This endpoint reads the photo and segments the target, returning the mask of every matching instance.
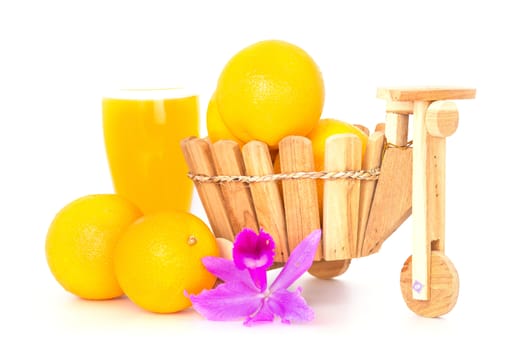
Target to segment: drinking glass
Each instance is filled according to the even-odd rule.
[[[104,95],[102,105],[104,139],[107,158],[115,192],[135,203],[144,214],[162,211],[176,210],[189,211],[193,194],[193,183],[187,176],[188,169],[183,156],[180,143],[183,138],[190,136],[198,136],[199,120],[199,111],[198,96],[184,89],[174,88],[172,89],[123,89]]]

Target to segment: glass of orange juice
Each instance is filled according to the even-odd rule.
[[[105,95],[102,100],[103,128],[106,153],[115,192],[127,198],[136,204],[144,214],[161,211],[174,210],[189,211],[193,194],[193,184],[187,176],[188,169],[183,156],[180,143],[183,138],[190,136],[198,136],[199,122],[199,107],[198,96],[185,89],[174,88],[172,89],[121,89]]]

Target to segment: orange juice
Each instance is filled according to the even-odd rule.
[[[194,185],[187,176],[188,169],[181,150],[180,141],[187,136],[198,136],[199,118],[198,96],[189,94],[184,89],[152,89],[150,90],[122,90],[106,96],[102,99],[103,115],[103,127],[106,152],[115,192],[131,200],[145,213],[169,210],[190,210]]]

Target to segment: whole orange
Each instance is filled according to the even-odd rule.
[[[219,115],[216,103],[216,95],[214,92],[209,101],[208,106],[206,113],[206,126],[208,134],[209,140],[213,143],[220,140],[232,140],[237,142],[241,147],[244,143],[234,136],[224,123],[222,117]]]
[[[324,103],[324,81],[320,70],[313,58],[303,49],[286,41],[276,40],[265,40],[246,47],[235,54],[227,63],[220,74],[216,89],[216,100],[218,112],[227,128],[234,136],[244,142],[258,140],[266,143],[274,150],[282,138],[289,135],[297,135],[304,136],[311,131],[321,116]]]
[[[185,212],[162,212],[147,215],[133,223],[120,238],[115,249],[114,264],[116,276],[121,287],[130,300],[143,309],[158,313],[175,313],[192,305],[190,301],[184,293],[197,294],[204,289],[209,289],[213,287],[216,281],[216,277],[205,269],[201,258],[208,256],[219,256],[219,251],[215,237],[206,224],[195,215]]]
[[[54,277],[64,289],[82,298],[95,300],[116,298],[123,294],[115,276],[113,266],[113,251],[118,240],[127,227],[142,215],[137,206],[120,196],[113,194],[94,194],[79,198],[66,205],[57,213],[48,230],[45,246],[47,263]]]

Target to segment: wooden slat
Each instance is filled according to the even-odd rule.
[[[441,100],[470,99],[475,98],[476,90],[471,88],[453,87],[448,87],[444,86],[440,87],[436,86],[430,86],[428,87],[410,87],[388,88],[379,88],[377,91],[377,97],[381,99],[396,101],[432,101]]]
[[[360,196],[359,221],[358,246],[358,256],[362,256],[362,249],[371,206],[378,180],[361,181]],[[383,151],[385,137],[383,132],[378,131],[373,133],[368,139],[367,144],[365,157],[364,158],[362,168],[368,170],[381,167]]]
[[[446,189],[445,183],[446,165],[446,139],[438,137],[428,136],[428,148],[427,180],[428,202],[427,207],[429,219],[428,220],[428,229],[432,244],[432,250],[436,250],[444,253],[445,249],[445,211]]]
[[[336,180],[324,180],[323,203],[323,249],[324,259],[328,261],[333,260],[347,259],[353,256],[352,247],[352,243],[350,239],[350,224],[349,219],[350,205],[349,200],[350,187],[352,186],[351,181],[347,179],[340,179]],[[329,172],[334,171],[345,171],[350,170],[350,156],[352,152],[352,142],[360,141],[356,135],[340,134],[327,138],[325,145],[325,157],[324,170]]]
[[[277,182],[273,181],[258,182],[250,183],[251,192],[253,203],[258,221],[259,227],[272,236],[276,243],[275,256],[275,262],[286,262],[289,255],[289,251],[287,241],[284,208],[283,202]],[[243,146],[242,152],[247,175],[269,175],[273,174],[273,164],[271,158],[270,152],[267,145],[259,141],[251,141]]]
[[[382,244],[407,218],[411,214],[412,192],[412,148],[388,148],[385,152],[381,166],[381,172],[377,184],[369,217],[362,250],[362,257],[379,251]]]
[[[234,232],[230,224],[222,193],[217,184],[213,183],[204,183],[196,182],[195,186],[209,221],[211,228],[216,236],[225,238],[234,242]],[[185,160],[191,173],[201,175],[212,176],[217,175],[213,164],[209,141],[193,137],[189,137],[181,140],[181,146]]]
[[[349,221],[349,238],[351,249],[351,257],[358,257],[359,255],[358,243],[359,239],[358,235],[359,221],[360,194],[361,180],[351,179],[349,181],[349,190],[348,194],[349,202],[349,210],[347,214]],[[350,140],[348,156],[348,160],[349,170],[361,170],[362,164],[362,143],[358,137],[351,135]]]
[[[391,112],[386,114],[385,136],[388,143],[398,146],[405,146],[407,143],[408,135],[409,115],[406,114],[392,113]]]
[[[289,250],[291,251],[309,234],[314,230],[321,228],[319,214],[317,191],[317,185],[315,180],[311,179],[290,179],[282,181],[283,194],[285,207],[286,223],[287,234]],[[279,156],[281,164],[281,169],[282,173],[299,172],[304,171],[309,172],[314,171],[314,162],[311,141],[305,137],[295,136],[288,136],[281,140],[279,144]],[[322,257],[321,243],[314,258],[319,261]]]
[[[231,225],[234,232],[237,233],[246,228],[252,229],[257,233],[259,228],[251,199],[250,189],[248,184],[239,182],[225,182],[220,185]],[[245,169],[240,148],[237,142],[230,140],[221,140],[211,144],[211,149],[215,168],[218,175],[245,175]]]

